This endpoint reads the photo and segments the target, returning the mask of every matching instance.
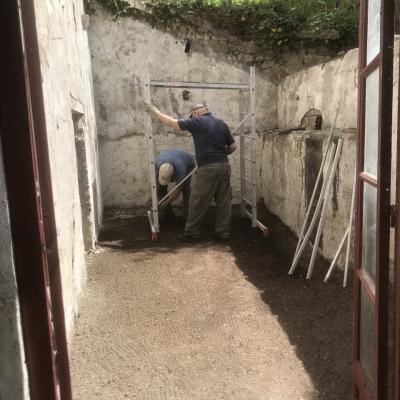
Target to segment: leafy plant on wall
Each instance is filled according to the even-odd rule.
[[[141,0],[147,12],[141,11],[126,0],[96,0],[116,16],[130,16],[144,19],[153,25],[165,28],[174,24],[191,25],[200,18],[205,19],[218,29],[222,29],[234,36],[246,41],[252,41],[260,49],[278,54],[284,51],[302,48],[318,48],[322,46],[334,51],[345,50],[357,46],[358,36],[358,20],[359,6],[357,0],[329,0],[325,1],[313,0],[176,0]]]

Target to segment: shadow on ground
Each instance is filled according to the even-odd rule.
[[[282,328],[286,333],[305,369],[313,382],[316,392],[312,400],[344,400],[351,399],[352,292],[351,285],[344,289],[341,284],[342,273],[337,269],[327,284],[322,281],[329,265],[323,260],[317,259],[312,280],[306,280],[304,267],[300,265],[293,276],[287,276],[296,244],[296,238],[279,220],[264,209],[260,209],[260,218],[271,230],[270,238],[264,238],[260,230],[251,228],[249,220],[240,218],[240,209],[234,208],[232,226],[233,238],[228,242],[216,245],[227,246],[235,257],[238,266],[247,278],[259,291],[262,299],[266,305],[277,318]],[[183,247],[190,247],[194,250],[216,244],[212,241],[213,212],[207,217],[204,228],[205,234],[199,243],[187,243],[179,241],[177,237],[183,227],[182,221],[178,218],[161,226],[161,232],[157,241],[151,241],[148,220],[143,216],[143,210],[135,213],[131,210],[109,209],[105,215],[105,221],[99,245],[113,250],[134,253],[144,249],[150,258],[155,253],[176,252]]]

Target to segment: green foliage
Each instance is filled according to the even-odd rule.
[[[349,48],[357,45],[358,33],[358,7],[357,2],[348,0],[339,2],[331,0],[324,1],[316,0],[144,0],[145,7],[150,13],[146,15],[140,13],[125,0],[96,0],[116,15],[128,15],[145,18],[154,25],[161,27],[166,27],[176,23],[189,25],[203,17],[216,27],[224,30],[241,39],[254,42],[259,48],[278,54],[285,50],[302,47],[309,48],[324,46],[335,51]]]

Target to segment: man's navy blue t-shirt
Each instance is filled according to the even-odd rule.
[[[179,183],[182,180],[188,175],[195,166],[193,157],[189,154],[181,150],[177,149],[169,149],[160,153],[160,155],[155,159],[155,163],[157,174],[157,181],[158,179],[158,173],[160,166],[164,163],[169,163],[173,166],[174,170],[174,174],[171,180],[173,182]]]
[[[227,161],[227,146],[233,144],[234,140],[226,123],[220,119],[216,118],[210,113],[206,113],[198,117],[194,117],[187,119],[182,119],[178,120],[178,124],[181,130],[189,131],[193,137],[197,163],[199,167],[210,163]]]

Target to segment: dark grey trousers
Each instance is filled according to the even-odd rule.
[[[232,191],[230,183],[231,168],[228,162],[219,162],[209,164],[199,167],[193,178],[191,188],[191,193],[189,203],[189,211],[184,233],[185,236],[198,237],[205,216],[212,200],[214,199],[216,204],[216,218],[215,231],[218,235],[228,237],[230,236],[231,222],[231,207]]]

